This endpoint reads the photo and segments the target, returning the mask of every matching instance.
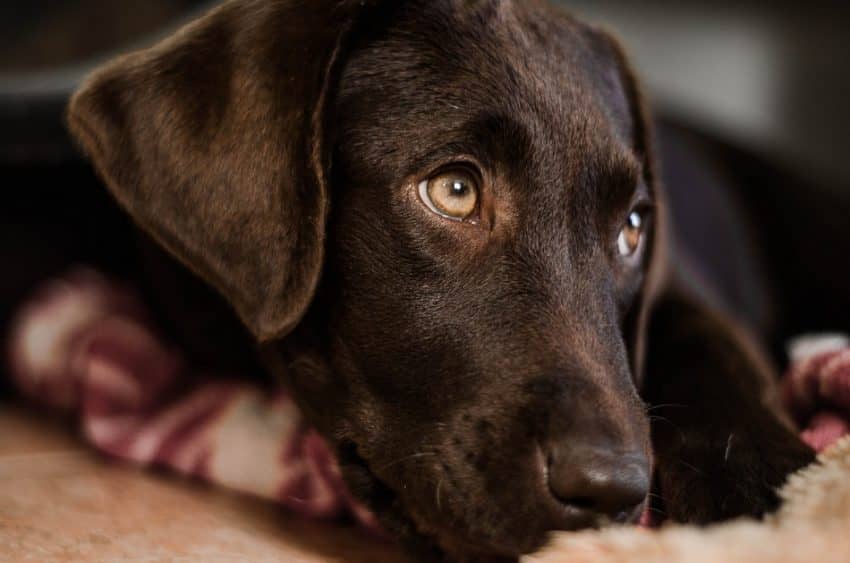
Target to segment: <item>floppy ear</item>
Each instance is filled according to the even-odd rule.
[[[153,48],[121,57],[93,74],[73,97],[67,115],[70,131],[86,152],[114,196],[140,226],[227,298],[244,322],[261,341],[278,338],[290,331],[303,315],[313,295],[322,267],[325,221],[328,208],[327,159],[323,139],[326,99],[356,10],[366,2],[335,0],[230,0]]]
[[[632,370],[639,383],[643,381],[648,320],[653,305],[668,283],[667,231],[668,225],[663,187],[658,176],[658,164],[656,159],[652,121],[649,109],[626,53],[616,38],[604,30],[594,29],[594,33],[609,61],[614,65],[616,80],[626,98],[631,125],[633,148],[642,160],[644,180],[654,199],[656,207],[648,246],[646,276],[640,296],[627,316],[625,329],[627,341],[630,345]]]

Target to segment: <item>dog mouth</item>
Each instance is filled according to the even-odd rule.
[[[392,486],[373,469],[374,464],[361,455],[353,441],[340,444],[338,458],[343,475],[352,494],[366,505],[377,518],[386,532],[397,538],[404,546],[415,554],[426,559],[430,556],[436,560],[447,553],[463,559],[471,557],[481,558],[485,561],[502,558],[513,558],[527,551],[516,545],[501,544],[479,536],[468,530],[461,531],[447,524],[428,510],[411,501],[398,491],[399,487]]]
[[[611,517],[599,515],[589,508],[562,504],[548,490],[545,458],[538,448],[533,462],[525,471],[535,473],[525,493],[518,491],[507,496],[525,497],[529,498],[525,513],[531,505],[537,517],[531,519],[517,518],[491,504],[470,507],[461,514],[451,508],[465,501],[464,496],[450,497],[450,491],[443,490],[441,502],[438,492],[427,501],[406,493],[432,479],[421,478],[421,482],[399,480],[401,484],[385,479],[373,469],[374,464],[359,454],[356,445],[349,443],[341,447],[340,465],[353,494],[367,505],[384,527],[385,531],[398,538],[405,546],[418,555],[448,554],[463,560],[471,558],[486,561],[505,559],[513,560],[521,554],[532,553],[545,545],[550,533],[555,530],[572,531],[603,528],[612,525],[636,522],[642,511],[642,507]]]

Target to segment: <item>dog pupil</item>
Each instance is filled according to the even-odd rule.
[[[466,193],[467,187],[463,182],[458,180],[453,182],[451,186],[452,195],[459,197],[461,197]]]

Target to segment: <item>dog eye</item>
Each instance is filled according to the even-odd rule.
[[[419,194],[422,201],[435,213],[446,218],[457,221],[469,220],[478,209],[479,191],[476,178],[472,174],[462,170],[454,170],[440,173],[422,182],[419,186]]]
[[[639,210],[633,210],[629,215],[625,224],[619,233],[618,242],[618,250],[622,258],[630,258],[636,255],[641,248],[644,231],[645,217]]]

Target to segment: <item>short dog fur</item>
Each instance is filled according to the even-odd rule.
[[[260,345],[258,353],[245,344],[230,314],[206,314],[187,331],[201,346],[225,324],[234,336],[224,344],[292,386],[307,416],[335,446],[350,489],[379,515],[385,527],[422,555],[465,560],[514,557],[542,546],[548,530],[581,528],[637,518],[648,490],[650,473],[667,515],[677,521],[704,522],[768,511],[778,503],[773,489],[813,457],[778,411],[769,366],[748,332],[689,293],[671,262],[665,197],[657,178],[649,119],[624,53],[613,38],[539,0],[446,0],[362,1],[230,0],[152,49],[124,56],[96,72],[75,95],[68,112],[69,127],[122,207],[155,241],[223,296]],[[472,222],[449,221],[424,207],[415,190],[420,181],[457,166],[480,180],[478,217]],[[617,235],[637,204],[646,220],[636,261],[617,255]],[[628,493],[610,493],[620,471],[633,471]],[[610,471],[599,479],[581,473],[588,464]],[[553,481],[568,490],[565,498],[550,492]],[[176,298],[194,304],[195,289]]]

